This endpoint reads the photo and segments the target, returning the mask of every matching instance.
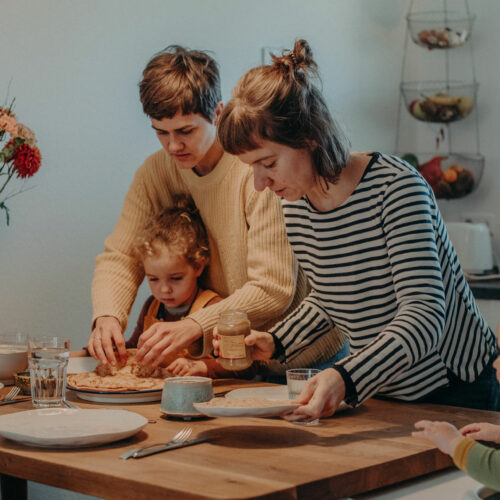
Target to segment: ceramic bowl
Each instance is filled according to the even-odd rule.
[[[210,401],[213,397],[212,379],[204,377],[196,377],[174,377],[165,380],[161,403],[161,411],[168,416],[179,417],[183,418],[188,417],[199,417],[203,415],[192,405],[195,403]]]
[[[0,382],[7,384],[13,383],[14,379],[14,374],[26,370],[28,365],[27,342],[25,335],[19,333],[7,334],[0,333]]]
[[[30,378],[30,373],[31,372],[28,371],[24,372],[20,372],[15,374],[14,377],[14,381],[15,385],[19,387],[21,389],[21,393],[24,395],[31,395]]]

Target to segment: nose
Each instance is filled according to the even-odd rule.
[[[182,151],[184,147],[184,145],[180,137],[176,136],[172,133],[170,137],[169,136],[168,151],[169,153],[174,154],[178,153]]]
[[[170,285],[169,284],[165,282],[166,283],[162,283],[160,287],[160,291],[163,293],[171,293],[172,289]]]
[[[257,191],[263,191],[264,189],[272,184],[272,181],[263,169],[259,167],[254,167],[254,186]]]

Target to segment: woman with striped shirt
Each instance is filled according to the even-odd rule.
[[[310,380],[299,399],[303,404],[289,419],[308,420],[332,414],[343,399],[355,406],[375,394],[407,401],[422,401],[485,409],[497,409],[498,387],[492,366],[497,351],[495,336],[480,314],[449,238],[431,188],[414,168],[397,157],[378,153],[350,153],[347,140],[331,116],[320,92],[313,83],[316,67],[307,41],[298,40],[292,50],[273,58],[273,64],[252,69],[240,79],[221,117],[218,133],[223,148],[253,166],[255,188],[260,191],[268,187],[281,197],[288,237],[298,260],[308,276],[313,290],[294,312],[267,332],[254,331],[248,342],[257,344],[259,357],[270,356],[289,361],[336,323],[347,335],[350,343],[350,355]]]

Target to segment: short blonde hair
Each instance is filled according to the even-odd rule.
[[[179,195],[174,197],[172,207],[168,208],[159,214],[151,218],[137,238],[134,247],[134,253],[142,263],[145,258],[157,255],[165,248],[185,258],[193,267],[197,267],[208,262],[209,256],[209,245],[206,230],[200,215],[192,199],[186,195]]]

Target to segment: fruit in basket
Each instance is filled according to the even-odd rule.
[[[457,97],[451,96],[445,93],[437,93],[432,96],[422,95],[423,99],[415,99],[410,102],[409,107],[410,113],[417,119],[422,121],[441,122],[450,122],[467,116],[472,110],[474,106],[474,99],[468,96],[463,96]]]
[[[438,183],[442,178],[443,174],[441,167],[441,163],[443,159],[442,155],[433,158],[427,162],[421,165],[419,169],[421,174],[433,189],[434,191]]]
[[[419,164],[418,159],[416,155],[412,153],[406,153],[400,158],[405,161],[411,165],[416,169],[419,170]]]
[[[437,156],[420,166],[420,172],[424,178],[429,184],[437,197],[446,199],[459,198],[470,193],[474,187],[474,178],[473,173],[457,164],[451,165],[442,172],[441,163],[445,157]]]
[[[437,48],[448,48],[457,47],[465,43],[469,35],[468,30],[457,31],[453,31],[449,28],[445,28],[440,30],[421,30],[418,34],[418,41],[430,50]]]

